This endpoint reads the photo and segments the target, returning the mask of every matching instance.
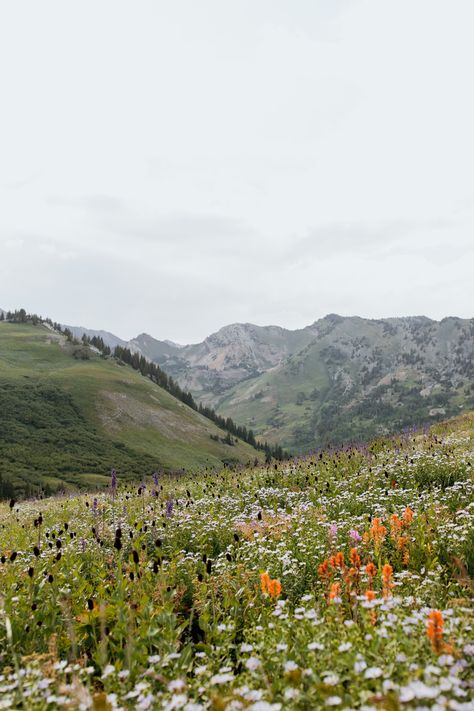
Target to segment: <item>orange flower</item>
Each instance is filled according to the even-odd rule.
[[[375,595],[376,596],[374,591],[369,589],[365,592],[365,596],[368,601],[372,601],[375,599]]]
[[[335,556],[334,555],[335,563],[335,567],[343,568],[344,564],[344,553],[342,552],[337,552]]]
[[[328,578],[332,576],[333,572],[330,568],[331,568],[330,561],[326,559],[319,565],[318,570],[319,576],[322,578],[328,577]]]
[[[269,581],[268,590],[271,598],[277,598],[280,596],[282,588],[281,582],[277,579],[274,579]]]
[[[431,610],[428,615],[427,634],[431,642],[432,648],[436,653],[440,653],[443,648],[443,644],[442,640],[443,634],[443,628],[444,620],[441,612],[437,610]]]
[[[373,578],[376,574],[377,573],[377,569],[373,562],[369,562],[366,566],[365,570],[369,578]]]
[[[340,587],[340,583],[336,582],[332,583],[330,588],[329,595],[329,600],[333,600],[337,597],[341,596],[340,595],[341,588]]]
[[[391,538],[395,538],[400,530],[401,530],[403,524],[402,520],[400,520],[397,514],[393,514],[390,517]]]
[[[279,580],[275,579],[271,579],[267,572],[265,572],[260,574],[261,589],[262,593],[267,594],[273,598],[279,597],[280,593],[281,595],[282,586]]]
[[[360,568],[361,564],[361,560],[357,549],[355,547],[351,549],[350,554],[350,560],[353,566],[357,568]]]
[[[399,551],[403,551],[404,548],[408,541],[408,538],[404,536],[400,536],[397,540],[397,548]]]
[[[390,590],[393,586],[392,579],[393,569],[391,565],[387,563],[383,567],[382,571],[383,583],[383,594],[386,599],[390,594]]]
[[[372,525],[370,529],[370,533],[377,547],[379,546],[385,537],[387,531],[386,527],[382,524],[381,520],[378,516],[373,519]]]
[[[410,559],[410,555],[408,550],[405,550],[403,554],[403,558],[402,561],[404,565],[408,565]]]
[[[414,513],[409,507],[406,507],[406,508],[403,515],[403,524],[407,527],[410,525],[413,519]]]

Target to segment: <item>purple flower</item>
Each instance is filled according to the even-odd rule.
[[[117,488],[117,474],[115,469],[111,469],[111,486],[112,494],[115,495]]]
[[[357,542],[361,540],[362,540],[362,538],[360,534],[355,529],[351,529],[349,533],[350,538],[354,541]]]
[[[166,508],[165,513],[166,517],[171,517],[173,509],[173,501],[172,499],[168,499],[166,504]]]
[[[334,538],[337,534],[338,528],[336,524],[331,524],[329,527],[329,534],[331,538]]]
[[[96,515],[98,511],[98,503],[97,498],[95,498],[93,499],[92,512]]]
[[[82,553],[84,553],[86,548],[86,540],[83,538],[81,538],[81,541],[80,541]]]

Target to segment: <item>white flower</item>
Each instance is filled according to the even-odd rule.
[[[329,706],[336,706],[341,704],[342,700],[339,696],[331,696],[326,699],[326,705]]]
[[[338,684],[339,682],[339,676],[330,672],[326,672],[324,676],[324,672],[323,674],[324,678],[324,683],[329,686],[334,686]]]
[[[212,684],[216,684],[216,685],[228,683],[228,682],[233,681],[234,677],[233,674],[226,673],[228,674],[216,674],[211,677],[210,682]]]
[[[359,660],[354,663],[354,670],[356,673],[360,673],[366,669],[367,665],[365,661],[363,660]]]
[[[366,679],[374,679],[380,677],[383,673],[382,669],[378,667],[370,667],[368,668],[367,668],[364,675]]]
[[[352,646],[352,643],[348,642],[344,643],[341,643],[338,647],[338,651],[340,652],[344,652],[350,650]]]
[[[245,643],[243,643],[240,648],[240,651],[244,653],[253,651],[253,645]]]
[[[115,668],[113,665],[109,664],[104,668],[104,670],[102,674],[102,679],[104,679],[111,675],[115,673]]]
[[[282,707],[280,703],[271,703],[264,701],[258,701],[249,707],[248,706],[249,711],[280,711]]]
[[[246,668],[251,671],[255,671],[261,666],[261,662],[258,658],[254,657],[250,657],[246,660],[245,664]]]
[[[280,643],[276,645],[276,650],[280,652],[285,651],[287,650],[288,646],[288,645],[284,643]]]
[[[174,709],[179,709],[183,708],[188,701],[188,697],[184,694],[178,694],[173,696],[171,700],[163,707],[165,711],[174,711]]]
[[[289,687],[285,690],[284,694],[284,698],[288,700],[297,698],[299,696],[299,692],[296,688]]]
[[[320,643],[316,642],[312,642],[307,645],[308,650],[320,650],[320,651],[324,650],[324,645]]]
[[[168,690],[171,691],[178,691],[182,690],[186,686],[185,682],[181,679],[177,679],[170,681],[168,685]]]
[[[161,659],[160,655],[153,655],[148,657],[148,662],[151,664],[157,664],[160,660]]]
[[[207,669],[207,665],[199,665],[201,666],[197,666],[194,671],[195,675],[197,676],[201,675],[205,673]]]
[[[285,662],[284,667],[285,672],[290,672],[294,671],[298,669],[298,665],[292,660],[287,660],[289,661]]]

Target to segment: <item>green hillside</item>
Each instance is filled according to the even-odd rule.
[[[63,336],[42,325],[16,324],[0,322],[0,470],[2,493],[8,494],[12,485],[19,493],[35,493],[40,485],[49,492],[64,487],[94,486],[108,483],[110,469],[114,467],[122,477],[137,478],[157,470],[199,469],[205,467],[220,467],[224,463],[253,461],[259,454],[250,446],[234,439],[232,445],[224,443],[225,432],[131,368],[112,358],[104,358],[89,349],[69,343]]]

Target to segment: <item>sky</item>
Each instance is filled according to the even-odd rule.
[[[329,313],[375,317],[420,315],[474,317],[474,94],[472,90],[474,3],[470,0],[86,0],[79,2],[20,0],[0,3],[0,308],[22,307],[66,324],[107,329],[128,340],[142,332],[183,343],[198,342],[227,323],[244,322],[300,328]]]

